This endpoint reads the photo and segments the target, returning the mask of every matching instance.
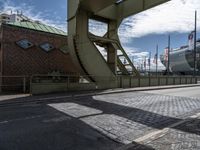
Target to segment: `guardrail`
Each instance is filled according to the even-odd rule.
[[[110,77],[106,77],[100,76],[94,78],[98,78],[99,83],[93,82],[88,80],[92,77],[90,76],[77,76],[71,75],[67,76],[59,75],[35,75],[31,77],[30,88],[30,92],[33,94],[40,94],[44,93],[61,92],[72,91],[91,90],[117,88],[130,88],[139,87],[158,86],[169,85],[190,84],[196,84],[200,77],[184,76],[150,76],[142,77],[124,76]]]
[[[172,85],[189,84],[195,84],[197,83],[197,79],[196,77],[188,76],[154,76],[144,77],[134,78],[122,76],[123,77],[118,77],[120,78],[119,83],[119,87],[122,88],[127,88],[142,87],[155,86]]]

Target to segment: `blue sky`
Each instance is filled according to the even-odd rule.
[[[6,12],[10,13],[11,10],[16,13],[17,10],[22,11],[23,11],[24,14],[34,19],[35,20],[39,20],[45,23],[52,25],[54,25],[61,29],[66,30],[66,26],[67,12],[66,13],[67,5],[67,1],[65,0],[0,0],[0,10]]]
[[[130,17],[124,20],[124,21],[120,28],[119,33],[122,44],[127,51],[129,55],[134,55],[139,62],[145,55],[146,57],[151,50],[152,54],[152,58],[155,53],[155,48],[158,43],[159,46],[159,54],[162,54],[164,49],[167,45],[168,34],[172,35],[171,36],[171,47],[175,48],[179,47],[183,45],[187,45],[187,37],[189,33],[193,30],[194,26],[194,11],[197,10],[198,12],[198,31],[200,30],[200,5],[199,0],[172,0],[172,1],[141,13]],[[67,0],[0,0],[0,10],[3,12],[10,12],[11,9],[14,13],[18,10],[22,10],[24,14],[32,18],[53,26],[55,26],[66,31],[67,7]],[[95,24],[92,29],[96,32],[103,32],[101,30],[97,31],[98,25],[95,28]],[[200,31],[198,33],[198,38],[200,38]]]

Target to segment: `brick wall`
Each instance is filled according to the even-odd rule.
[[[2,59],[2,67],[0,67],[3,76],[30,76],[36,74],[47,74],[52,72],[56,70],[65,74],[77,74],[77,71],[75,67],[69,54],[66,54],[59,50],[59,48],[67,44],[67,36],[58,35],[42,32],[21,28],[13,26],[6,25],[2,25],[1,30],[1,48],[0,63]],[[23,78],[2,78],[2,84],[7,86],[2,88],[10,91],[22,89]],[[16,42],[25,38],[35,45],[28,49],[24,49],[18,46]],[[55,47],[51,52],[46,52],[41,49],[39,45],[46,42],[51,44]],[[27,83],[29,83],[29,79],[27,77]],[[18,86],[12,86],[16,84]]]
[[[16,27],[7,25],[3,25],[3,37],[2,41],[3,59],[3,68],[2,72],[4,76],[7,75],[23,75],[42,74],[46,74],[51,72],[55,70],[58,70],[66,74],[71,73],[76,73],[77,71],[71,59],[69,54],[65,54],[58,49],[61,47],[67,44],[67,37],[65,36],[50,34],[51,33],[40,32],[32,30]],[[34,46],[26,50],[20,47],[15,43],[18,41],[23,39],[28,39],[32,44],[33,42]],[[51,51],[47,53],[38,46],[41,44],[46,42],[50,43],[56,48]]]

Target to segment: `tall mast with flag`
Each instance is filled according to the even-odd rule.
[[[196,40],[197,32],[196,34],[197,30],[197,11],[195,11],[195,23],[194,36],[194,70],[193,75],[196,76],[197,60],[196,62]]]
[[[193,31],[189,34],[188,39],[188,48],[191,52],[194,48],[194,31]]]
[[[153,63],[156,64],[156,76],[158,72],[158,45],[156,45],[156,53],[154,57]]]
[[[144,64],[145,74],[146,72],[146,67],[147,63],[146,65],[146,59],[147,59],[145,55],[144,60]]]
[[[171,36],[169,34],[168,39],[168,51],[167,55],[168,55],[167,68],[167,72],[169,76],[170,73],[170,51],[171,47],[170,49],[171,45]]]
[[[158,73],[158,44],[156,47],[156,76]]]
[[[149,74],[150,76],[151,68],[151,52],[149,52],[148,64],[149,68]]]

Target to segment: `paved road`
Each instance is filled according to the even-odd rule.
[[[102,134],[96,131],[88,125],[83,122],[79,120],[62,113],[46,105],[33,105],[27,106],[20,106],[9,108],[0,108],[0,150],[95,150],[107,150],[114,149],[122,145],[122,144],[115,142]]]
[[[115,150],[118,148],[123,148],[128,145],[130,150],[136,149],[141,150],[150,150],[154,149],[159,150],[174,150],[178,148],[195,149],[199,149],[200,136],[199,117],[190,117],[200,112],[200,98],[193,98],[182,95],[178,96],[182,90],[188,91],[189,88],[185,89],[173,89],[175,96],[170,94],[169,90],[156,91],[119,93],[102,95],[78,97],[74,98],[68,97],[58,98],[58,96],[50,98],[58,101],[55,103],[49,102],[42,104],[37,104],[32,101],[35,97],[30,97],[31,103],[16,105],[9,105],[5,107],[0,106],[0,150],[69,150]],[[186,143],[184,138],[185,136],[189,143]],[[15,100],[12,96],[12,101]],[[19,101],[20,98],[15,98]],[[25,99],[28,101],[29,97]]]
[[[200,86],[196,86],[198,87],[191,87],[181,88],[173,89],[157,90],[148,91],[145,93],[153,93],[158,94],[169,95],[174,96],[189,97],[200,98]]]

